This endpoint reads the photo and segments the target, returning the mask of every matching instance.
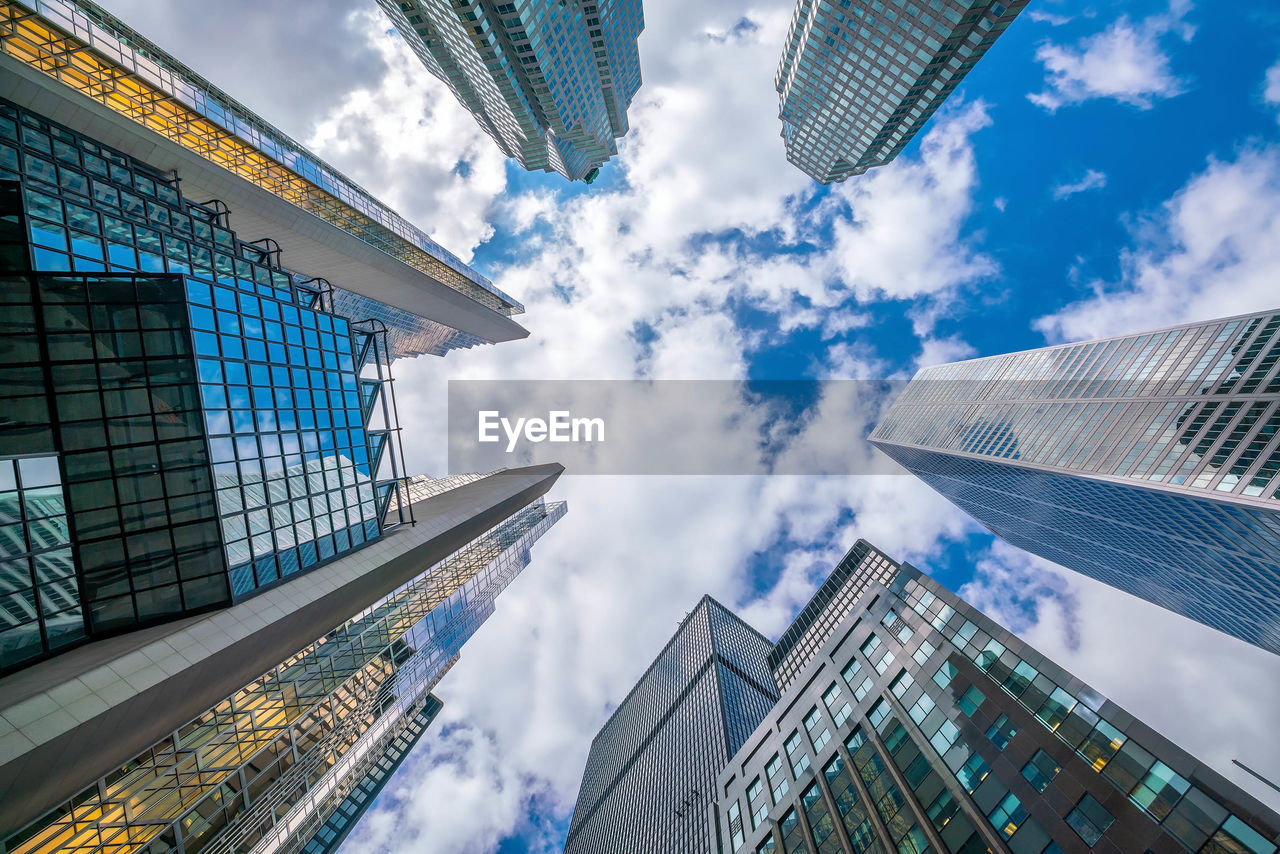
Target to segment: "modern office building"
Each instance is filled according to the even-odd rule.
[[[724,854],[855,854],[897,852],[904,854],[1042,854],[1210,852],[1214,854],[1276,854],[1280,840],[1279,816],[905,562],[889,581],[870,577],[862,597],[834,626],[766,718],[718,774],[715,803],[706,820],[713,850]]]
[[[766,659],[770,643],[714,599],[705,596],[682,622],[676,633],[593,740],[566,843],[565,854],[711,854],[704,817],[715,796],[713,790],[716,774],[777,700]]]
[[[869,585],[876,582],[886,583],[896,575],[899,564],[863,540],[858,540],[837,565],[769,651],[767,658],[779,692],[784,692],[816,653],[834,628],[858,601]]]
[[[436,480],[404,477],[391,369],[396,358],[521,337],[519,305],[351,182],[133,31],[90,3],[0,0],[0,555],[0,852],[295,851],[338,838],[381,780],[380,771],[419,734],[438,708],[429,693],[528,558],[530,546],[565,510],[542,500],[562,469],[546,466]]]
[[[775,83],[780,99],[779,113],[788,160],[820,183],[838,182],[895,159],[1027,3],[1022,0],[798,0]]]
[[[875,445],[1000,536],[1019,547],[1265,649],[1280,652],[1280,312],[1264,313],[926,368],[904,390],[870,436]]]
[[[572,180],[594,181],[600,167],[617,152],[616,141],[628,132],[627,110],[642,81],[637,42],[644,25],[641,0],[514,0],[508,3],[492,3],[479,0],[378,0],[380,5],[432,75],[443,81],[507,157],[516,159],[524,169],[556,172]]]

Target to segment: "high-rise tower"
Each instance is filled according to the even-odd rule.
[[[798,0],[775,83],[780,97],[779,111],[788,160],[820,183],[838,182],[895,159],[1022,9],[1027,0]]]
[[[593,740],[566,843],[565,854],[710,854],[713,850],[705,836],[705,814],[714,797],[715,775],[777,700],[766,659],[770,643],[711,597],[705,596],[682,622],[679,629]]]
[[[899,564],[863,540],[859,540],[846,554],[769,651],[768,661],[779,691],[785,691],[825,641],[835,625],[841,621],[870,585],[878,581],[885,583],[896,575]]]
[[[1173,852],[1276,854],[1280,840],[1279,816],[905,562],[887,579],[869,575],[862,597],[832,627],[773,709],[720,772],[714,787],[719,799],[707,819],[714,850],[732,854],[864,854],[868,852],[1042,854]]]
[[[507,157],[516,159],[524,169],[557,172],[572,180],[593,181],[604,162],[617,153],[616,140],[628,132],[627,110],[642,81],[636,40],[644,26],[641,0],[516,0],[505,4],[486,0],[378,0],[380,4],[430,72],[445,83]]]
[[[1268,650],[1280,653],[1280,326],[1280,313],[1275,311],[926,368],[911,381],[870,436],[874,444],[1000,536],[1019,547]]]
[[[394,359],[523,337],[519,304],[301,146],[90,2],[0,0],[0,532],[0,852],[294,851],[337,838],[439,708],[430,691],[528,558],[530,546],[565,510],[542,500],[562,469],[548,466],[437,480],[404,477],[391,369]]]

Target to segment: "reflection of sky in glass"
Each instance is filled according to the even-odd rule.
[[[7,667],[42,653],[46,647],[55,648],[84,635],[83,621],[67,527],[66,506],[56,456],[0,461],[0,667]]]
[[[221,286],[190,279],[187,286],[201,389],[225,544],[235,592],[240,595],[359,545],[378,533],[373,497],[371,464],[365,436],[351,332],[347,320],[293,304],[287,291],[241,279],[226,278]]]

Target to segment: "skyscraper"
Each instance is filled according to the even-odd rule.
[[[1264,313],[926,368],[912,380],[870,436],[874,444],[1000,536],[1019,547],[1265,649],[1280,653],[1280,493],[1280,312]]]
[[[905,562],[888,581],[869,576],[862,596],[833,627],[772,710],[719,773],[715,786],[717,801],[707,817],[714,850],[728,854],[862,854],[866,852],[1042,854],[1169,852],[1276,854],[1280,840],[1279,816]]]
[[[594,738],[564,849],[570,854],[712,854],[705,832],[705,814],[715,794],[713,788],[716,772],[740,746],[777,699],[766,661],[769,642],[712,598],[704,597],[682,622],[674,636]]]
[[[770,650],[767,658],[779,691],[785,691],[825,641],[836,624],[840,622],[871,584],[878,581],[886,583],[897,574],[898,564],[863,540],[858,540],[842,559]]]
[[[303,849],[304,854],[331,854],[339,849],[358,821],[392,777],[444,705],[434,694],[429,694],[420,712],[409,723],[401,734],[383,751],[379,760],[370,767],[368,773],[351,787],[350,791],[340,804],[330,813],[324,824],[316,831]]]
[[[443,81],[507,157],[516,159],[524,169],[558,172],[571,180],[593,181],[604,162],[617,153],[616,140],[628,132],[627,110],[642,81],[636,40],[644,26],[641,0],[516,0],[507,4],[472,0],[378,0],[380,4],[431,74]]]
[[[0,851],[17,852],[297,851],[347,830],[390,760],[409,748],[439,707],[429,693],[565,506],[542,501],[562,470],[554,465],[443,479],[405,478],[391,371],[396,358],[521,337],[517,303],[330,167],[126,26],[88,2],[0,0],[0,561]]]
[[[895,159],[1022,9],[1028,0],[977,0],[971,3],[958,0],[798,0],[775,83],[780,97],[779,111],[788,160],[820,183],[838,182]]]

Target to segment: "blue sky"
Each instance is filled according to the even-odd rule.
[[[1170,0],[1074,4],[1034,0],[897,162],[832,188],[819,187],[784,161],[773,81],[792,0],[649,0],[640,50],[645,82],[630,111],[632,131],[592,187],[509,165],[440,84],[428,75],[372,7],[320,0],[273,17],[248,0],[217,4],[107,0],[111,10],[337,165],[525,303],[529,340],[397,364],[398,393],[412,469],[442,472],[445,384],[449,378],[676,379],[906,378],[922,365],[1276,307],[1280,288],[1280,8],[1260,0],[1229,5]],[[1258,769],[1280,778],[1280,751],[1267,710],[1280,707],[1280,660],[1012,549],[911,478],[563,477],[556,493],[571,506],[438,689],[446,708],[344,851],[559,852],[591,735],[661,647],[686,609],[709,591],[775,637],[857,536],[930,572],[1242,786],[1277,807],[1277,797],[1229,765],[1246,750]],[[822,401],[804,428],[804,441],[857,442],[875,415],[857,401]],[[742,401],[709,405],[701,429],[724,430],[728,445],[744,438],[722,422]]]

